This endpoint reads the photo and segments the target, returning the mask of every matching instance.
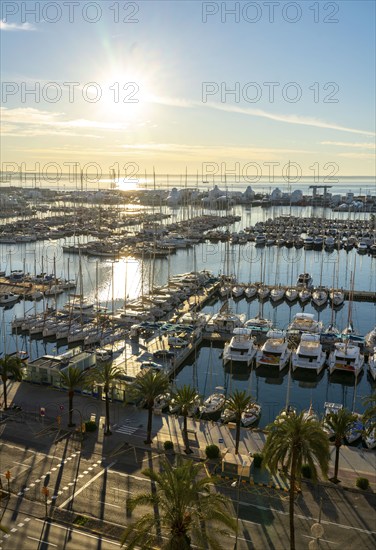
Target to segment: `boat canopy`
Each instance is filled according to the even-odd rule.
[[[251,329],[247,328],[240,327],[238,328],[234,328],[233,333],[235,335],[251,335],[252,331]]]

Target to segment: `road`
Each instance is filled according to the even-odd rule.
[[[24,550],[52,550],[56,549],[73,550],[77,550],[77,548],[85,548],[85,550],[115,550],[120,548],[119,542],[103,537],[94,534],[81,531],[77,528],[58,524],[51,521],[31,516],[31,514],[21,513],[17,513],[17,519],[13,521],[14,511],[8,508],[2,520],[4,524],[13,525],[9,533],[3,536],[0,542],[0,548],[11,550],[21,549]],[[43,506],[39,509],[33,506],[33,513],[40,512],[43,516]]]
[[[7,481],[4,475],[7,470],[11,472],[10,485],[12,494],[1,522],[10,528],[10,534],[1,537],[0,550],[42,550],[86,548],[107,549],[119,547],[117,540],[122,528],[131,519],[126,510],[127,498],[142,491],[149,491],[152,483],[141,474],[144,467],[158,467],[159,454],[127,446],[105,457],[93,451],[89,441],[85,441],[81,448],[81,442],[68,438],[54,445],[52,438],[38,441],[38,446],[3,439],[0,445],[2,487],[7,488]],[[359,546],[363,550],[374,549],[376,543],[375,500],[373,494],[346,491],[330,486],[321,485],[313,488],[305,486],[302,494],[297,496],[295,509],[296,513],[297,548],[307,548],[311,539],[310,528],[318,519],[321,499],[323,504],[321,522],[324,528],[322,548],[346,548]],[[280,491],[242,484],[239,491],[239,550],[267,548],[281,550],[289,548],[288,535],[288,494]],[[47,508],[52,517],[65,513],[72,519],[81,514],[102,520],[103,538],[92,532],[82,532],[79,527],[70,528],[54,520],[45,521],[45,498],[42,493],[42,486],[48,487]],[[223,480],[212,489],[221,491],[232,499],[230,513],[236,517],[238,490],[231,486],[231,480]],[[233,548],[234,534],[223,540],[227,548]],[[117,541],[108,534],[111,526],[115,529]],[[142,513],[142,509],[134,512],[134,517]]]

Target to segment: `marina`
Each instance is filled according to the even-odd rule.
[[[227,395],[236,388],[249,390],[263,409],[257,420],[260,426],[266,425],[285,404],[287,395],[296,408],[306,410],[308,401],[314,401],[316,411],[329,399],[362,409],[361,399],[373,388],[373,339],[367,340],[376,325],[376,280],[372,247],[375,239],[375,226],[369,214],[349,212],[336,214],[337,218],[304,215],[308,208],[300,205],[302,216],[289,216],[290,206],[275,206],[272,219],[264,207],[238,204],[219,212],[206,211],[196,204],[172,208],[166,205],[147,206],[137,213],[116,207],[116,216],[122,223],[111,224],[114,207],[108,203],[95,212],[101,217],[93,222],[84,216],[80,225],[72,229],[72,218],[41,216],[48,231],[39,233],[37,238],[22,239],[23,232],[32,236],[34,231],[20,220],[4,226],[0,243],[0,296],[11,296],[2,308],[0,351],[28,355],[28,379],[40,383],[38,362],[42,358],[60,357],[83,350],[100,360],[111,359],[123,372],[123,382],[114,390],[113,399],[124,400],[127,385],[143,368],[157,368],[166,372],[176,386],[189,382],[203,398],[209,398],[218,386]],[[346,348],[355,345],[365,356],[365,364],[354,374],[330,366],[336,343],[343,341]],[[350,307],[355,331],[348,336],[348,313]],[[307,367],[297,357],[311,354]],[[366,243],[365,253],[359,249],[359,243]],[[310,352],[298,350],[304,344]]]
[[[374,29],[375,2],[136,2],[2,2],[0,22],[2,65],[0,200],[0,497],[0,550],[151,548],[293,550],[334,546],[371,548],[376,533],[374,522],[376,479],[376,229]]]

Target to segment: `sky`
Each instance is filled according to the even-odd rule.
[[[375,176],[375,2],[359,0],[280,2],[121,1],[11,2],[1,2],[1,150],[2,170],[14,171],[19,165],[30,171],[40,168],[53,173],[55,165],[64,172],[82,168],[127,176],[132,173],[184,174],[226,173],[250,178],[273,173],[278,177],[288,165],[291,174],[327,176]]]

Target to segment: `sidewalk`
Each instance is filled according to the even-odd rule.
[[[97,432],[87,435],[94,453],[107,457],[116,452],[121,452],[122,445],[126,444],[141,449],[164,453],[163,443],[168,440],[172,441],[176,454],[184,454],[185,447],[182,435],[183,417],[165,414],[153,414],[152,446],[145,446],[147,419],[148,411],[131,405],[126,406],[120,403],[113,403],[110,410],[113,436],[103,437],[103,423],[105,412],[105,402],[94,398],[77,394],[74,398],[73,410],[80,411],[84,420],[89,419],[94,414],[99,427]],[[62,427],[64,427],[68,405],[67,393],[49,388],[25,383],[14,383],[9,394],[9,404],[13,402],[22,405],[24,411],[31,412],[38,416],[40,406],[46,407],[46,416],[54,423],[57,415],[61,414],[60,408],[63,407],[63,416]],[[207,445],[216,444],[220,449],[222,457],[227,451],[233,452],[235,444],[235,428],[221,423],[188,418],[189,444],[193,452],[191,456],[197,459],[206,459],[205,449]],[[371,489],[376,492],[376,451],[343,445],[340,450],[339,471],[340,487],[355,488],[356,477],[365,477],[369,479]],[[262,451],[267,435],[261,430],[241,429],[241,434],[239,450],[240,457],[247,457],[251,454]],[[270,486],[286,490],[286,480],[279,476],[271,477],[265,470],[252,468],[251,477],[254,483]],[[334,474],[335,447],[331,445],[331,461],[329,471],[329,478]]]

